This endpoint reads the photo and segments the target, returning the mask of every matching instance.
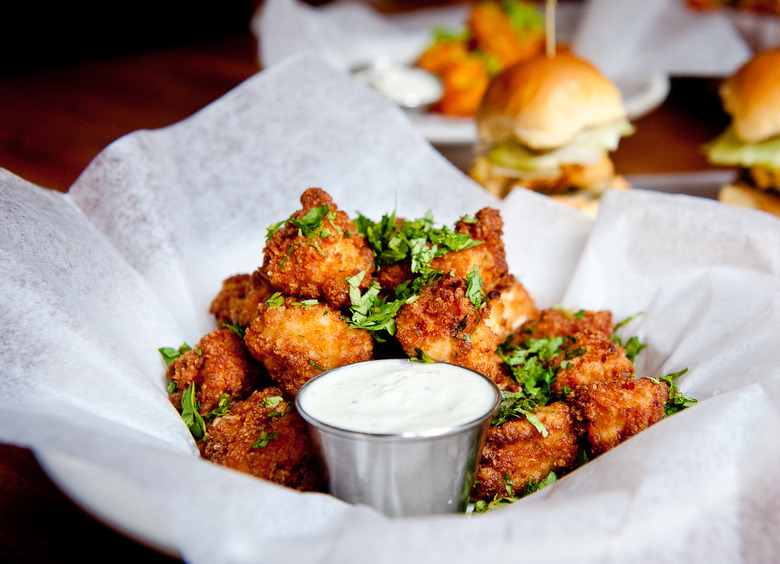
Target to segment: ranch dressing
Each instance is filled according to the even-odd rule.
[[[411,109],[424,107],[438,101],[443,94],[443,87],[438,77],[423,69],[394,63],[387,61],[383,61],[357,68],[354,72],[355,77],[390,100],[403,107]]]
[[[433,433],[472,422],[492,412],[498,405],[499,393],[497,387],[485,377],[471,370],[444,363],[424,363],[401,360],[363,362],[342,367],[328,372],[306,383],[298,395],[299,409],[306,415],[322,423],[342,429],[375,434],[420,434]]]

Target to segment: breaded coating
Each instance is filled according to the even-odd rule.
[[[411,281],[414,277],[411,268],[411,261],[407,259],[393,264],[382,265],[375,271],[375,279],[379,282],[383,295],[390,296],[394,295],[397,287],[404,282]]]
[[[607,451],[659,421],[664,417],[664,410],[668,395],[668,387],[665,383],[646,378],[622,378],[608,381],[595,381],[577,388],[569,399],[578,433],[584,435],[590,445],[592,455],[596,456]]]
[[[517,344],[522,344],[526,338],[559,337],[574,334],[586,329],[600,332],[610,338],[614,327],[611,312],[607,310],[601,311],[592,311],[570,312],[555,308],[549,308],[540,311],[538,317],[525,323],[516,331],[516,335],[512,340]]]
[[[266,367],[272,379],[291,396],[295,396],[302,385],[317,374],[336,367],[372,359],[373,349],[373,340],[368,330],[354,329],[341,317],[340,312],[324,302],[309,303],[287,296],[280,305],[265,303],[259,307],[258,314],[247,329],[244,340],[251,354]]]
[[[483,281],[483,289],[487,292],[492,291],[503,277],[508,273],[508,268],[503,240],[503,221],[498,210],[491,208],[483,208],[475,214],[475,221],[460,220],[456,225],[456,232],[463,234],[467,234],[476,241],[482,241],[482,244],[458,251],[448,253],[441,257],[434,258],[431,263],[431,268],[441,270],[459,277],[465,278],[476,266]]]
[[[488,296],[491,306],[491,316],[485,320],[493,331],[503,340],[520,327],[523,323],[535,319],[539,316],[539,312],[534,301],[524,286],[513,275],[508,274],[499,281],[495,288]]]
[[[271,387],[254,393],[244,401],[230,403],[228,414],[215,419],[204,439],[201,448],[203,457],[216,463],[281,485],[304,491],[322,491],[324,483],[304,421],[294,409],[293,403],[284,399],[282,389]]]
[[[504,372],[496,349],[501,341],[484,320],[490,313],[488,304],[478,311],[466,294],[467,283],[463,278],[445,275],[423,289],[419,299],[402,307],[396,318],[396,336],[407,355],[411,357],[419,356],[421,351],[435,361],[451,363],[473,369],[493,379],[502,389],[514,384]]]
[[[180,411],[182,394],[191,384],[195,384],[195,398],[199,403],[199,414],[204,415],[217,408],[221,394],[226,393],[233,399],[245,399],[255,387],[263,382],[264,374],[263,370],[249,354],[241,338],[230,329],[222,328],[214,331],[204,336],[195,347],[174,360],[168,368],[166,377],[176,383],[176,391],[169,396],[171,401]]]
[[[251,274],[238,274],[230,277],[223,281],[222,288],[210,306],[209,312],[214,315],[219,325],[228,324],[237,324],[245,327],[249,325],[256,314],[258,305],[266,300],[277,291],[271,284],[258,270]]]
[[[361,291],[367,288],[374,270],[374,254],[365,240],[358,234],[354,223],[343,211],[339,211],[329,195],[321,188],[308,188],[300,198],[303,208],[295,213],[275,231],[265,246],[263,263],[261,269],[272,285],[279,288],[283,294],[314,299],[323,298],[339,310],[349,305],[349,285],[345,280],[362,272],[367,272],[360,285]],[[326,213],[319,214],[323,206],[327,206]]]
[[[471,498],[488,500],[496,496],[521,496],[526,484],[542,481],[552,470],[559,474],[573,467],[576,461],[578,452],[578,440],[569,406],[561,401],[537,408],[536,415],[548,433],[545,437],[524,417],[513,419],[499,426],[491,427],[488,432]]]
[[[634,376],[634,365],[626,354],[626,350],[601,332],[586,329],[564,338],[564,343],[562,347],[563,355],[557,359],[561,364],[552,387],[552,391],[557,394],[564,394],[566,389],[573,390],[582,385],[599,380],[611,380],[619,378],[630,377]]]

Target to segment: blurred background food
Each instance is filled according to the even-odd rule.
[[[440,77],[444,85],[444,94],[441,100],[432,107],[433,111],[452,116],[473,116],[491,78],[511,64],[543,52],[545,44],[544,18],[538,3],[518,0],[508,0],[501,2],[484,0],[473,4],[461,29],[434,27],[432,43],[420,56],[416,64]]]
[[[469,170],[471,177],[501,198],[515,188],[524,188],[548,195],[595,215],[601,193],[610,188],[625,188],[629,185],[616,172],[608,153],[616,149],[621,138],[634,132],[629,120],[618,88],[593,65],[569,52],[551,54],[543,53],[508,66],[492,80],[478,108],[475,116],[482,147]]]
[[[780,216],[780,47],[759,52],[720,85],[719,93],[725,110],[731,117],[731,122],[724,132],[705,147],[707,158],[714,166],[737,167],[739,174],[735,181],[721,188],[718,198],[723,202],[766,211]]]

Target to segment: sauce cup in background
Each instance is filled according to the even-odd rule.
[[[500,391],[490,379],[473,370],[445,363],[425,363],[399,359],[388,359],[351,364],[322,373],[304,384],[296,397],[296,408],[305,421],[326,473],[329,493],[346,502],[369,505],[391,517],[399,517],[463,512],[468,508],[469,496],[490,420],[500,405]]]

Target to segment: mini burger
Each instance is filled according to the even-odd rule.
[[[732,184],[722,187],[719,193],[719,200],[731,204],[763,210],[780,217],[780,48],[774,48],[756,54],[721,85],[719,92],[725,110],[732,118],[730,125],[719,137],[705,147],[705,153],[710,163],[717,165],[738,167],[739,172],[737,178]]]
[[[569,52],[560,52],[553,55],[543,54],[508,67],[492,80],[475,115],[479,138],[478,153],[469,170],[470,176],[494,194],[503,198],[513,189],[521,187],[552,196],[592,214],[597,210],[599,196],[608,188],[628,188],[626,181],[616,174],[609,153],[617,148],[620,138],[633,132],[633,126],[629,123],[620,91],[591,64]]]

